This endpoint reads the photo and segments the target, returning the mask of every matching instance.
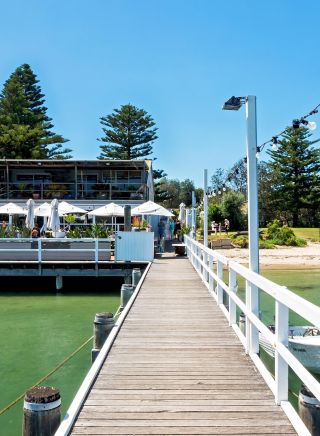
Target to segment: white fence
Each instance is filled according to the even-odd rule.
[[[154,233],[142,231],[140,232],[117,232],[113,238],[82,238],[78,239],[68,238],[0,238],[0,262],[37,262],[40,264],[47,261],[58,261],[56,262],[80,261],[97,262],[114,260],[115,261],[152,261],[154,257]],[[114,255],[114,259],[110,257]]]
[[[0,262],[8,261],[13,262],[37,262],[40,264],[46,261],[92,261],[97,262],[110,260],[114,250],[111,248],[112,239],[108,238],[104,239],[82,238],[81,239],[57,238],[21,238],[17,239],[13,238],[0,238]]]
[[[288,368],[290,367],[320,402],[320,384],[292,353],[288,348],[289,314],[290,309],[307,320],[310,324],[320,328],[320,307],[316,306],[283,287],[267,279],[243,266],[212,250],[205,247],[186,235],[185,242],[189,259],[228,320],[230,325],[236,333],[261,374],[275,396],[275,403],[281,406],[294,426],[299,435],[310,435],[294,409],[288,401]],[[258,295],[259,289],[273,298],[275,306],[275,334],[259,319]],[[275,374],[274,379],[259,357],[259,331],[272,344],[275,350]],[[237,295],[237,275],[245,278],[246,288],[246,297],[244,303]],[[239,328],[236,317],[237,307],[244,313],[246,321],[245,335]],[[227,293],[228,303],[223,304],[223,292]],[[224,269],[228,269],[228,281],[224,281]]]

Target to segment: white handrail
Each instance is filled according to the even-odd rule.
[[[297,295],[288,289],[269,280],[243,266],[208,248],[186,235],[185,242],[189,259],[221,309],[241,341],[275,396],[276,403],[281,405],[288,403],[288,365],[308,388],[320,401],[320,384],[292,353],[288,347],[288,314],[290,309],[307,320],[312,324],[320,328],[320,308]],[[273,333],[263,324],[255,310],[251,307],[249,290],[250,286],[255,286],[272,297],[275,302],[275,333]],[[258,351],[253,351],[259,349],[258,339],[254,332],[260,331],[275,349],[275,381],[271,376],[258,355]],[[284,411],[300,435],[301,427],[305,428],[293,408],[285,407]],[[236,294],[237,289],[236,280],[237,273],[246,280],[246,304]],[[242,333],[236,323],[236,306],[246,315],[246,335]],[[229,274],[229,284],[223,280],[223,267],[227,267]],[[228,308],[223,303],[223,290],[228,296]]]

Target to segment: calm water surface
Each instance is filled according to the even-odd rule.
[[[0,405],[0,410],[48,373],[90,337],[93,329],[92,325],[95,313],[102,311],[110,311],[115,313],[119,305],[120,299],[119,292],[110,292],[92,295],[80,294],[51,295],[53,294],[0,293],[0,384],[1,388]],[[91,342],[87,345],[61,369],[42,384],[60,388],[62,399],[62,414],[64,415],[72,399],[91,365],[91,350],[92,346]],[[17,436],[21,435],[23,401],[20,402],[0,417],[0,436]]]

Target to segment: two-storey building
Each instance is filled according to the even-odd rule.
[[[119,160],[11,160],[1,159],[0,164],[0,205],[9,202],[24,203],[30,198],[35,199],[37,203],[45,201],[49,202],[55,198],[67,201],[71,203],[81,205],[91,209],[110,202],[133,205],[142,203],[148,200],[153,200],[153,189],[152,166],[150,160],[133,160],[129,161]]]

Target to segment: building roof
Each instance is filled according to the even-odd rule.
[[[70,160],[48,159],[44,160],[28,159],[0,159],[0,166],[5,165],[20,167],[34,167],[35,165],[39,166],[50,167],[72,167],[76,166],[83,167],[99,168],[110,167],[124,167],[140,169],[145,168],[149,170],[150,166],[146,160]]]

